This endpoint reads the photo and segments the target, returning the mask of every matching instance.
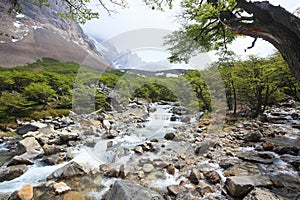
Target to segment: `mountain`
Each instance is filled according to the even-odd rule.
[[[1,16],[0,27],[0,66],[5,67],[12,67],[18,65],[22,65],[33,62],[38,59],[45,57],[50,57],[62,61],[72,61],[81,64],[83,64],[98,68],[113,68],[100,54],[91,40],[84,33],[82,29],[79,25],[68,19],[61,18],[58,13],[62,11],[63,1],[61,0],[48,0],[52,7],[44,7],[40,8],[31,4],[22,4],[22,13],[20,14],[15,13],[9,14],[8,11],[10,5],[5,1],[0,1],[0,12]]]

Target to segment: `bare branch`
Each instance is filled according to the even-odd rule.
[[[256,41],[257,41],[258,37],[255,37],[251,45],[252,46],[247,47],[244,51],[246,52],[248,49],[252,49],[255,45]]]

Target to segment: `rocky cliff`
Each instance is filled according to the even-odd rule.
[[[94,45],[84,33],[79,25],[70,20],[62,18],[58,14],[62,8],[62,2],[59,0],[50,0],[49,3],[53,5],[49,8],[45,7],[40,8],[30,4],[21,5],[23,10],[21,14],[16,13],[8,14],[9,5],[4,1],[0,1],[0,12],[1,16],[0,25],[0,66],[5,67],[12,67],[18,65],[23,65],[34,61],[43,57],[51,57],[61,61],[72,61],[99,68],[107,68],[109,65],[97,51]]]

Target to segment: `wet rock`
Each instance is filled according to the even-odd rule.
[[[23,155],[19,156],[15,156],[8,162],[7,166],[20,165],[32,165],[33,163],[34,162],[25,156],[21,156]]]
[[[31,159],[29,158],[33,159],[40,155],[42,155],[44,152],[41,146],[38,142],[34,137],[26,137],[18,143],[16,150],[16,154],[19,155],[26,153],[28,154],[28,158]]]
[[[32,200],[33,196],[33,186],[30,184],[23,186],[18,192],[17,194],[20,199],[23,200]]]
[[[225,170],[233,166],[233,165],[232,161],[228,160],[221,160],[219,164],[219,166]]]
[[[62,147],[54,145],[55,144],[51,145],[46,144],[42,147],[44,151],[44,153],[46,156],[54,154],[61,152],[65,151],[64,150]]]
[[[71,177],[79,175],[82,175],[86,173],[82,167],[82,166],[77,163],[73,161],[56,170],[47,177],[47,180],[54,179],[62,179]]]
[[[11,166],[4,168],[0,168],[0,182],[12,180],[20,176],[26,172],[27,170],[27,166],[25,165],[14,165],[16,166]]]
[[[54,191],[58,194],[61,194],[71,190],[71,189],[67,184],[63,182],[58,182],[60,183],[55,183],[53,186]]]
[[[242,139],[246,142],[259,142],[260,140],[263,136],[259,131],[254,131],[249,133],[245,135],[244,135]]]
[[[166,168],[168,173],[172,175],[176,174],[175,173],[175,167],[172,165],[170,165]]]
[[[184,116],[181,118],[181,122],[185,123],[189,123],[191,120],[190,116]]]
[[[282,200],[282,198],[281,198],[267,190],[267,189],[258,188],[254,188],[247,196],[242,199],[245,200]]]
[[[104,174],[105,176],[118,178],[120,174],[120,169],[121,165],[117,163],[104,163],[106,164],[101,164],[99,168],[100,168],[100,172]]]
[[[190,183],[199,184],[199,180],[204,179],[204,178],[203,174],[198,170],[199,169],[193,168],[191,171],[189,178],[189,180],[192,182]]]
[[[202,183],[199,187],[198,185],[195,190],[202,196],[206,195],[208,193],[212,193],[214,192],[214,188],[208,184],[203,183],[203,185]]]
[[[238,197],[244,196],[246,194],[250,191],[255,187],[268,187],[273,185],[273,184],[269,178],[264,176],[231,176],[233,177],[228,177],[225,183],[225,187],[231,196]]]
[[[153,171],[154,170],[154,166],[151,164],[146,163],[146,164],[143,165],[143,170],[145,173],[149,173]]]
[[[110,130],[111,126],[111,125],[110,121],[105,119],[104,121],[103,119],[102,125],[104,129],[109,130]]]
[[[140,146],[136,146],[134,150],[135,152],[135,153],[139,154],[143,154],[144,152],[143,148]]]
[[[28,124],[18,127],[16,130],[17,134],[23,135],[29,132],[30,131],[37,131],[38,129],[46,127],[47,125],[42,123],[36,122]]]
[[[181,193],[183,192],[183,190],[180,186],[176,185],[171,185],[167,187],[168,193],[171,195],[175,195],[176,196]]]
[[[102,137],[102,138],[107,139],[112,139],[118,136],[119,134],[120,133],[116,130],[110,130],[106,132]]]
[[[213,171],[205,173],[205,176],[208,182],[212,184],[220,183],[221,182],[221,178],[219,174],[215,171]]]
[[[252,162],[256,162],[260,163],[269,164],[273,163],[275,156],[271,153],[264,153],[248,152],[239,152],[238,154],[237,152],[237,157],[238,157],[243,160]]]
[[[171,132],[170,133],[166,133],[164,137],[166,140],[173,140],[175,137],[176,136],[175,133]]]
[[[265,142],[262,146],[263,150],[266,151],[272,151],[276,146],[276,144],[268,142],[266,144]]]
[[[106,198],[106,200],[130,200],[134,199],[153,200],[164,200],[164,199],[161,195],[154,191],[142,186],[132,182],[123,180],[121,181],[117,180],[114,184],[112,188],[109,192]]]
[[[125,164],[122,164],[120,167],[120,177],[122,178],[126,178],[133,170],[134,169],[130,166]]]
[[[295,170],[300,171],[300,160],[295,160],[297,161],[294,161],[291,163],[292,165],[295,169]]]
[[[48,156],[44,156],[42,160],[42,162],[43,162],[49,165],[54,165],[62,163],[62,162],[71,160],[72,158],[69,157],[64,153],[60,154],[55,154]]]

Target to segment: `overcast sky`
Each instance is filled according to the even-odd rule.
[[[179,24],[176,23],[176,16],[179,12],[179,7],[176,5],[174,9],[163,12],[151,9],[144,4],[142,0],[128,0],[129,7],[125,9],[118,9],[119,13],[113,14],[110,16],[107,15],[104,10],[100,10],[101,15],[100,19],[88,21],[83,27],[84,31],[89,35],[91,35],[106,40],[133,30],[147,28],[151,28],[166,29],[171,31],[179,28]],[[230,47],[230,48],[243,57],[250,54],[253,54],[261,56],[266,56],[274,52],[275,50],[272,45],[267,42],[261,40],[257,42],[254,48],[249,50],[245,53],[244,49],[251,45],[253,39],[249,37],[242,37],[236,40]],[[280,5],[291,12],[295,11],[297,7],[300,7],[300,2],[297,0],[270,0],[269,2],[275,5]],[[212,59],[216,59],[211,53]]]

